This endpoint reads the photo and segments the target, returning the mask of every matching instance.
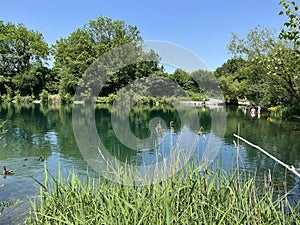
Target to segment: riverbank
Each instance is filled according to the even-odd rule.
[[[210,107],[217,106],[224,106],[225,104],[226,103],[222,100],[220,99],[216,99],[210,98],[208,100],[200,101],[179,101],[179,104],[185,106],[193,106],[197,107],[202,106],[212,106]]]
[[[137,95],[133,96],[126,96],[125,101],[131,101],[140,104],[148,105],[152,106],[156,106],[168,104],[175,104],[190,107],[204,107],[217,108],[221,106],[227,105],[223,99],[205,98],[201,97],[202,100],[190,98],[189,97],[187,101],[185,98],[179,98],[173,97],[169,98],[165,98],[149,96],[140,96]],[[69,105],[73,105],[84,104],[84,101],[77,101],[70,95],[63,97],[58,94],[52,94],[44,93],[40,95],[40,98],[36,98],[32,96],[16,96],[13,98],[1,99],[2,102],[8,103],[10,102],[16,104],[39,104],[62,105],[66,104]],[[288,107],[279,105],[272,107],[262,107],[262,109],[268,117],[284,119],[289,119],[291,120],[300,118],[299,112],[300,108],[296,106]],[[99,104],[112,104],[116,99],[117,94],[111,94],[106,97],[99,97],[94,100],[94,103]],[[253,107],[253,103],[246,101],[239,101],[236,105],[248,108],[249,107]]]

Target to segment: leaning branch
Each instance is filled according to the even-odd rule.
[[[298,118],[296,119],[300,119],[300,116],[293,115],[293,117]]]
[[[284,163],[266,151],[260,147],[239,136],[240,135],[233,134],[233,136],[241,140],[247,144],[255,148],[263,153],[275,161],[279,164],[283,166],[290,171],[300,178],[300,174],[295,168],[293,165],[288,165]]]

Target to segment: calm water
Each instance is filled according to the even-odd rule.
[[[110,155],[115,155],[120,162],[129,162],[133,165],[140,165],[151,164],[154,160],[161,161],[170,154],[169,144],[176,146],[184,129],[191,144],[186,146],[193,146],[195,154],[200,162],[206,148],[210,145],[215,143],[220,144],[220,149],[214,162],[226,170],[231,171],[238,166],[250,172],[256,172],[262,181],[269,170],[273,177],[274,184],[278,186],[279,190],[283,190],[283,181],[287,181],[289,189],[296,195],[300,194],[299,179],[256,150],[240,142],[239,151],[235,148],[233,134],[239,132],[241,136],[260,146],[287,164],[300,168],[300,121],[289,122],[275,121],[264,117],[251,119],[249,115],[249,109],[241,108],[218,108],[214,109],[204,108],[182,108],[178,111],[169,106],[158,106],[154,107],[142,106],[133,107],[128,116],[125,110],[114,111],[111,106],[95,107],[94,113],[96,129],[103,145]],[[84,179],[88,169],[90,176],[97,177],[98,175],[87,163],[77,145],[75,140],[72,123],[72,106],[44,106],[37,104],[28,105],[6,104],[0,106],[0,121],[6,120],[5,126],[6,132],[0,141],[0,165],[16,171],[14,176],[0,176],[0,184],[5,185],[0,190],[0,200],[23,200],[18,206],[6,208],[0,216],[0,224],[16,224],[21,223],[23,214],[29,211],[30,204],[29,199],[38,195],[40,186],[31,178],[33,177],[43,182],[44,162],[38,161],[39,157],[43,156],[51,174],[56,175],[58,164],[60,164],[62,173],[66,176],[74,170]],[[80,111],[80,117],[74,124],[84,130],[87,118],[84,106],[76,106]],[[146,146],[143,142],[133,141],[126,145],[123,141],[131,139],[131,133],[139,139],[149,139],[151,144]],[[128,122],[130,128],[121,132],[117,139],[113,128],[124,127],[123,121]],[[162,128],[161,132],[153,138],[153,132],[160,120]],[[88,146],[93,144],[87,137],[85,140],[86,133],[82,136]],[[118,119],[118,123],[112,124],[111,114]],[[197,135],[200,125],[204,130],[201,136]],[[198,121],[194,121],[194,109],[196,112]],[[132,150],[132,146],[141,151]],[[170,127],[171,120],[173,124],[171,130]]]

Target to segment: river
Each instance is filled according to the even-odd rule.
[[[91,162],[91,155],[87,154],[88,149],[84,146],[94,146],[101,142],[101,149],[105,149],[105,153],[114,156],[121,163],[128,162],[133,165],[140,167],[150,165],[154,162],[162,162],[173,154],[169,145],[176,147],[181,140],[183,140],[179,147],[189,149],[189,154],[195,155],[199,164],[203,162],[204,156],[211,168],[220,167],[229,173],[238,167],[252,173],[257,173],[257,179],[263,181],[269,172],[279,192],[284,192],[284,181],[295,196],[300,195],[299,178],[289,172],[257,150],[237,140],[232,135],[237,134],[261,147],[287,164],[300,168],[300,121],[281,121],[268,118],[263,112],[260,118],[250,116],[248,108],[238,107],[217,107],[213,108],[203,107],[177,107],[157,105],[152,107],[138,104],[129,110],[118,109],[107,105],[93,107],[89,110],[84,105],[68,106],[32,104],[27,105],[11,104],[0,104],[0,121],[6,121],[4,125],[6,132],[0,136],[0,166],[15,171],[14,176],[0,176],[0,201],[21,201],[18,205],[5,208],[0,216],[0,224],[19,224],[30,209],[30,200],[38,196],[40,187],[34,179],[44,182],[44,164],[55,178],[59,164],[62,176],[67,177],[73,170],[84,180],[87,174],[93,177],[98,177],[101,170]],[[95,141],[92,131],[96,131],[96,135],[100,138]],[[94,124],[95,128],[84,128]],[[209,148],[214,150],[207,153]],[[43,162],[39,157],[45,158]],[[93,156],[98,153],[94,151]],[[173,172],[167,175],[172,176]]]

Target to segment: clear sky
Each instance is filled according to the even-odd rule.
[[[261,25],[270,28],[280,29],[286,18],[278,15],[281,8],[278,4],[280,0],[187,0],[183,1],[157,0],[146,1],[136,0],[66,0],[51,0],[47,1],[33,0],[14,0],[10,1],[0,0],[0,19],[5,22],[22,23],[28,28],[39,31],[43,34],[45,41],[49,44],[54,44],[56,40],[62,37],[66,37],[76,29],[81,27],[90,20],[94,20],[101,15],[114,19],[123,20],[128,24],[137,26],[144,40],[158,40],[172,42],[189,49],[198,55],[207,65],[210,70],[214,70],[227,61],[230,57],[227,50],[227,45],[230,41],[232,31],[243,38],[254,26]]]

